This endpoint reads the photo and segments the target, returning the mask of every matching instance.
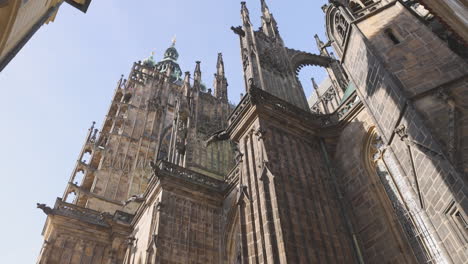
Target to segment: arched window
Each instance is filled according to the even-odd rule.
[[[75,191],[72,191],[68,193],[67,194],[65,198],[65,202],[68,203],[75,203],[76,195]]]
[[[334,18],[334,23],[335,33],[334,35],[336,39],[341,45],[344,44],[349,26],[349,24],[341,13],[342,12],[337,11]]]
[[[85,164],[89,164],[91,160],[91,151],[87,150],[83,153],[83,154],[81,158],[81,162]]]
[[[83,181],[84,177],[84,171],[82,170],[80,170],[76,172],[73,178],[72,183],[76,184],[77,185],[81,185]]]
[[[434,237],[429,230],[427,217],[420,207],[416,197],[411,195],[410,185],[404,183],[404,178],[398,167],[397,162],[391,152],[387,150],[385,145],[375,128],[371,128],[365,141],[364,154],[365,163],[370,176],[378,177],[393,208],[395,215],[403,230],[416,257],[420,263],[445,263]]]

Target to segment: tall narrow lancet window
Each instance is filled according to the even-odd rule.
[[[76,191],[74,191],[67,193],[67,194],[65,198],[65,202],[70,203],[75,203],[76,197],[77,196],[75,192]]]
[[[372,127],[365,142],[364,153],[364,157],[367,170],[371,177],[377,177],[379,182],[381,183],[392,207],[395,215],[399,222],[419,263],[446,263],[436,242],[433,234],[431,234],[427,219],[419,205],[417,198],[408,194],[412,192],[410,183],[405,183],[405,178],[401,173],[396,160],[389,150],[388,152],[382,139],[374,128]]]
[[[339,12],[338,11],[335,15],[334,21],[335,27],[335,36],[341,45],[345,42],[347,32],[349,27],[349,23],[348,23],[343,15]]]
[[[91,160],[91,151],[88,150],[84,152],[81,159],[81,162],[85,164],[89,164]]]
[[[76,172],[73,178],[73,179],[72,183],[77,185],[81,185],[83,181],[84,177],[84,173],[83,170],[80,170]]]

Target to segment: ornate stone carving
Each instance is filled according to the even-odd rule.
[[[260,128],[259,128],[255,130],[254,133],[258,138],[258,140],[264,140],[265,138],[266,131],[264,129]]]
[[[353,96],[351,100],[347,100],[344,104],[343,103],[337,111],[338,117],[340,119],[344,117],[347,113],[357,105],[360,103],[360,98],[356,95],[354,96]]]
[[[336,94],[335,89],[331,88],[329,89],[324,93],[323,97],[322,97],[325,102],[329,102],[333,100],[334,98],[335,100]]]
[[[134,216],[131,214],[126,213],[121,211],[116,211],[113,218],[114,221],[119,221],[128,224],[130,224],[133,219]]]
[[[213,178],[196,172],[188,169],[183,168],[174,164],[161,160],[158,164],[158,168],[157,175],[161,175],[163,173],[167,175],[189,181],[189,182],[197,184],[220,191],[224,189],[225,185],[222,181]]]
[[[57,199],[56,203],[53,210],[53,214],[58,215],[74,218],[81,220],[85,222],[102,226],[107,227],[109,226],[105,219],[107,217],[100,212],[78,206],[61,201],[61,199]]]
[[[136,239],[135,237],[131,236],[129,236],[126,240],[125,242],[128,247],[133,247],[134,243]]]
[[[45,204],[43,204],[37,203],[37,208],[41,209],[44,213],[48,215],[53,213],[53,212],[52,208],[49,207]]]
[[[231,26],[231,30],[236,34],[242,37],[246,36],[245,35],[245,31],[242,28],[241,26],[236,26],[238,27]]]
[[[150,111],[157,111],[161,106],[161,104],[160,97],[152,97],[154,98],[150,98],[147,102],[147,109]]]
[[[406,141],[408,138],[408,136],[405,125],[401,125],[399,126],[395,129],[395,133],[399,136],[401,140],[406,142]]]
[[[288,63],[282,55],[282,48],[273,46],[271,47],[267,47],[263,49],[259,56],[261,65],[267,69],[268,69],[278,74],[283,75],[287,73],[288,71],[289,65]]]
[[[321,105],[321,101],[320,100],[316,102],[318,103],[316,103],[311,107],[311,111],[316,114],[323,114],[319,106],[320,103]]]
[[[185,153],[186,147],[186,139],[188,130],[187,129],[186,124],[186,120],[184,120],[181,118],[179,118],[177,122],[177,131],[176,146],[175,146],[178,153],[182,155],[186,154]]]
[[[132,202],[136,202],[140,203],[144,201],[145,200],[143,196],[144,195],[134,195],[132,196],[128,199],[125,201],[125,205],[126,205]]]
[[[252,202],[252,200],[249,195],[248,190],[248,186],[241,184],[239,184],[238,190],[237,205],[241,205],[245,202],[245,198],[246,199],[251,202]]]

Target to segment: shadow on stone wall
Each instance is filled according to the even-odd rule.
[[[446,45],[417,19],[409,17],[405,9],[401,12],[381,27],[396,30],[401,38],[398,44],[390,42],[383,31],[374,35],[370,39],[366,39],[354,28],[349,43],[345,66],[356,84],[360,97],[371,115],[384,141],[395,155],[397,162],[401,167],[404,177],[408,178],[412,185],[412,190],[421,199],[422,209],[429,217],[437,236],[436,240],[443,240],[442,251],[446,250],[455,263],[459,263],[468,257],[467,253],[460,250],[463,246],[451,225],[450,217],[445,210],[453,201],[461,212],[468,212],[467,185],[466,177],[454,166],[447,153],[447,146],[443,145],[430,122],[424,119],[424,109],[416,109],[410,98],[419,94],[430,96],[440,86],[447,82],[453,81],[467,74],[466,69],[455,54],[451,53]],[[450,59],[437,60],[438,53],[450,53]],[[411,32],[405,30],[411,30],[410,25],[419,27]],[[444,131],[455,128],[447,127],[438,129]],[[433,75],[433,69],[437,69],[438,73]],[[408,72],[415,76],[407,76]],[[461,137],[467,137],[465,132]],[[454,64],[460,67],[454,68]]]

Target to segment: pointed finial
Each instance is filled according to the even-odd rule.
[[[261,8],[262,12],[264,12],[268,10],[268,7],[265,1],[266,0],[260,0],[261,4]]]
[[[171,41],[172,42],[172,46],[175,46],[177,39],[176,40],[176,35],[174,35]]]
[[[196,61],[195,73],[196,72],[201,72],[200,65],[201,61]]]
[[[316,83],[314,78],[311,78],[313,86],[313,88],[315,92],[316,93],[318,98],[320,97],[319,90],[318,92],[319,88],[318,85],[316,84],[318,83]]]
[[[190,73],[191,72],[187,71],[185,72],[184,83],[189,85],[190,83]]]
[[[323,54],[323,48],[324,44],[321,40],[317,34],[314,35],[314,36],[316,43],[318,49],[321,54]]]
[[[241,15],[243,22],[244,25],[246,26],[250,26],[251,22],[250,23],[249,11],[246,5],[246,3],[247,2],[243,1],[241,3]]]
[[[201,83],[201,70],[200,63],[201,63],[200,61],[196,61],[196,64],[194,72],[194,81],[195,81],[199,83]]]
[[[318,90],[318,87],[317,83],[316,83],[314,78],[311,78],[313,85],[315,90]]]
[[[155,51],[151,51],[150,56],[153,57],[154,57],[155,53]]]
[[[184,83],[184,91],[183,91],[185,96],[188,97],[190,96],[190,72],[188,71],[185,72]]]
[[[217,74],[221,76],[224,75],[224,64],[223,60],[222,53],[218,53],[217,64]]]

